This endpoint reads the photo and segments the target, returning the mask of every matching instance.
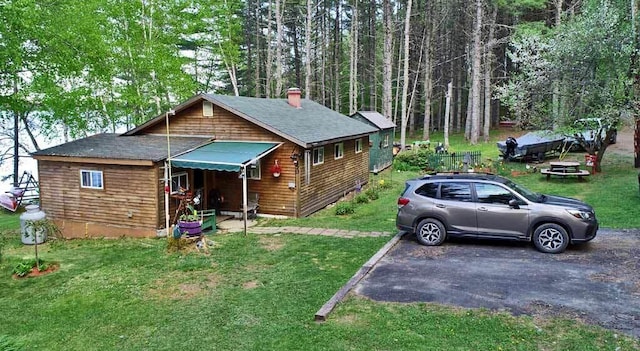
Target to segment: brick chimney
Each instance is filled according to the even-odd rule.
[[[301,92],[299,88],[290,88],[287,90],[287,94],[288,104],[296,108],[301,108]]]

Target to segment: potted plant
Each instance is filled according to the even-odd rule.
[[[202,231],[200,221],[197,210],[191,205],[187,205],[185,212],[179,217],[178,224],[181,233],[189,236],[193,236],[200,235]]]

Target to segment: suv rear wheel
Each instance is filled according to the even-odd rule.
[[[433,219],[428,218],[421,221],[418,225],[416,229],[416,236],[418,241],[422,244],[428,246],[434,246],[441,245],[445,241],[446,237],[446,230],[444,226],[440,221]]]
[[[547,223],[539,226],[535,231],[533,237],[534,244],[539,251],[546,253],[560,253],[564,251],[568,245],[569,241],[569,237],[565,229],[560,225],[552,223]]]

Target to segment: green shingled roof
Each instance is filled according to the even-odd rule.
[[[167,155],[167,140],[165,136],[155,135],[145,135],[123,136],[111,133],[103,133],[80,139],[45,149],[32,153],[33,156],[87,157],[90,158],[111,159],[132,160],[148,160],[156,162],[166,159]],[[199,137],[170,137],[170,144],[171,154],[175,155],[205,144],[210,139]]]
[[[366,135],[377,131],[377,129],[364,123],[348,117],[308,99],[301,99],[301,108],[296,108],[288,104],[287,99],[271,99],[208,94],[202,94],[204,98],[270,131],[296,143],[307,147],[315,145],[324,144],[334,141]]]

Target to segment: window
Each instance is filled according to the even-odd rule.
[[[360,138],[355,140],[355,153],[361,153],[362,151],[362,139]]]
[[[440,191],[441,191],[441,199],[446,200],[469,202],[473,199],[471,198],[470,183],[442,183]]]
[[[257,160],[255,164],[252,164],[247,167],[247,179],[260,180],[261,178],[261,161]]]
[[[335,159],[339,159],[343,158],[344,154],[344,144],[342,143],[337,143],[335,144],[334,145],[334,157]]]
[[[432,198],[436,198],[437,196],[438,187],[439,183],[427,183],[422,186],[416,190],[416,194],[427,197]]]
[[[186,172],[181,172],[173,174],[172,173],[171,191],[172,195],[178,192],[181,188],[185,189],[189,189],[188,176]]]
[[[209,101],[203,101],[203,116],[206,117],[212,117],[213,115],[213,104]]]
[[[384,136],[383,147],[385,147],[385,148],[389,146],[389,136],[388,134]]]
[[[508,190],[496,185],[492,184],[476,183],[475,185],[478,202],[482,203],[491,204],[503,204],[508,205],[509,201],[515,197]]]
[[[313,151],[313,165],[317,165],[325,163],[324,162],[324,147],[320,147],[318,148],[314,148]]]
[[[81,180],[81,188],[103,189],[103,171],[87,170],[80,170]]]

